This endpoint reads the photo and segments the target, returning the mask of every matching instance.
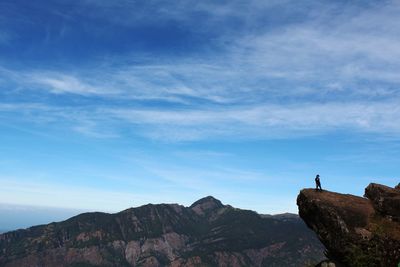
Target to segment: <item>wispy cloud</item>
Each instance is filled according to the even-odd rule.
[[[24,105],[25,111],[28,107],[32,112],[25,113],[24,120],[31,120],[37,123],[59,123],[65,127],[70,125],[71,129],[94,137],[117,137],[122,129],[130,128],[137,134],[154,139],[168,141],[181,141],[200,140],[206,138],[216,139],[225,138],[254,139],[288,138],[321,134],[338,131],[355,131],[359,133],[368,133],[388,135],[394,135],[400,132],[400,109],[395,101],[388,101],[384,102],[324,103],[306,103],[286,105],[244,106],[228,108],[208,109],[165,109],[104,107],[98,107],[94,109],[49,107],[44,108],[40,105]],[[9,112],[20,113],[21,105],[6,104],[0,107]]]
[[[118,109],[108,110],[112,116],[137,125],[149,125],[147,134],[158,139],[168,139],[168,134],[173,138],[185,140],[190,137],[194,139],[226,137],[233,136],[240,138],[285,138],[293,136],[311,135],[325,133],[337,130],[353,130],[368,133],[396,133],[400,130],[398,118],[400,110],[394,102],[387,103],[329,103],[325,104],[307,103],[291,105],[272,105],[243,107],[226,109],[211,110],[185,110],[179,111]]]
[[[58,69],[52,70],[28,68],[24,70],[0,69],[5,76],[3,83],[7,89],[7,82],[13,83],[18,90],[13,94],[31,93],[44,106],[50,106],[50,110],[42,110],[24,105],[32,117],[51,120],[55,118],[65,120],[72,130],[93,137],[119,137],[119,129],[126,127],[136,130],[130,132],[161,140],[198,140],[206,138],[234,137],[245,138],[270,138],[300,136],[340,130],[382,134],[399,133],[398,120],[399,110],[395,102],[400,99],[399,81],[400,59],[400,20],[396,17],[400,6],[396,1],[390,1],[378,6],[349,5],[345,11],[341,4],[307,2],[298,14],[293,6],[282,5],[275,1],[266,4],[261,1],[253,1],[243,7],[251,11],[251,15],[238,12],[236,7],[244,5],[236,1],[229,6],[206,2],[197,3],[193,6],[183,2],[172,10],[155,2],[139,7],[132,20],[144,22],[149,7],[153,7],[167,20],[172,18],[183,19],[189,24],[194,22],[184,15],[186,11],[205,13],[211,24],[215,19],[230,26],[229,19],[238,18],[246,30],[238,30],[237,34],[228,34],[228,30],[221,29],[221,34],[213,40],[219,48],[219,53],[209,52],[198,55],[192,54],[184,58],[176,56],[152,58],[147,55],[126,54],[100,59],[79,69]],[[81,5],[98,7],[96,16],[113,9],[121,14],[114,23],[122,23],[119,19],[132,13],[133,3],[128,1],[113,3],[102,1],[85,1]],[[288,11],[295,20],[282,22],[279,18],[263,24],[258,8],[272,12],[275,8]],[[61,103],[51,105],[47,94],[64,97]],[[258,26],[266,24],[275,26],[263,28]]]
[[[395,15],[400,8],[397,2],[386,2],[388,3],[370,9],[352,10],[351,7],[340,15],[335,15],[335,10],[331,7],[325,10],[321,10],[320,14],[308,20],[298,24],[288,25],[281,29],[274,32],[267,32],[262,34],[248,35],[244,39],[239,39],[233,53],[238,55],[239,61],[243,60],[253,67],[256,72],[264,72],[266,76],[282,78],[317,86],[324,87],[328,84],[334,82],[342,84],[348,90],[361,90],[362,84],[354,82],[386,82],[398,84],[399,80],[394,75],[400,67],[399,54],[399,30],[400,22]]]
[[[96,95],[111,94],[112,90],[107,90],[102,88],[98,86],[93,86],[73,76],[55,73],[40,73],[36,74],[32,74],[27,80],[37,84],[42,87],[40,88],[46,89],[55,94],[63,94],[68,93],[82,95]]]
[[[337,160],[343,165],[350,160],[354,163],[343,177],[356,176],[361,177],[373,172],[370,162],[388,177],[395,171],[400,130],[400,78],[400,25],[398,1],[293,1],[236,0],[219,2],[210,0],[144,1],[121,1],[87,0],[67,4],[62,1],[36,1],[24,6],[19,1],[5,0],[0,3],[0,72],[0,136],[6,138],[4,159],[15,161],[2,164],[11,175],[29,167],[29,171],[12,176],[0,177],[1,188],[0,201],[38,204],[51,203],[55,206],[116,210],[145,203],[176,202],[187,204],[205,195],[212,194],[231,204],[253,208],[260,203],[269,209],[295,210],[294,199],[298,188],[310,184],[301,177],[308,177],[311,169],[318,168],[325,172],[337,173]],[[332,187],[349,182],[336,173],[330,181]],[[381,148],[368,150],[364,146],[365,138]],[[125,156],[133,154],[136,162],[125,162]],[[364,185],[358,182],[356,191],[361,192]],[[33,177],[34,170],[44,175],[37,178]],[[356,155],[371,155],[372,161]],[[313,145],[323,139],[322,148]]]

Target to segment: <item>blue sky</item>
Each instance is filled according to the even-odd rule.
[[[300,188],[312,187],[315,174],[321,174],[322,186],[332,190],[361,195],[370,181],[393,186],[399,182],[400,85],[400,2],[396,1],[158,1],[108,1],[98,0],[70,1],[60,0],[42,1],[2,0],[0,8],[0,203],[84,210],[117,211],[128,207],[149,203],[173,202],[188,205],[202,196],[212,195],[231,205],[264,213],[297,212],[295,199]]]

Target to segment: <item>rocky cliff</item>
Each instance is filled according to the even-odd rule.
[[[251,211],[238,209],[225,205],[212,197],[206,197],[187,207],[174,204],[146,205],[141,207],[128,209],[115,214],[97,213],[85,213],[59,223],[53,223],[10,232],[0,235],[0,266],[76,266],[241,266],[303,266],[307,262],[317,262],[323,258],[323,246],[298,217],[293,215],[271,216],[263,216]]]
[[[365,191],[366,198],[350,195],[342,194],[326,191],[317,191],[313,189],[303,189],[298,196],[297,201],[300,216],[306,223],[317,235],[327,249],[328,256],[333,260],[340,262],[345,266],[354,267],[372,267],[377,266],[386,267],[397,266],[400,262],[400,225],[399,221],[400,213],[400,188],[392,188],[377,184],[370,184]]]

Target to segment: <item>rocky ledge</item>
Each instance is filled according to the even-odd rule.
[[[308,227],[312,229],[327,249],[327,254],[330,259],[345,266],[352,267],[363,267],[367,266],[372,267],[377,266],[394,267],[400,265],[400,191],[399,187],[393,188],[377,184],[370,184],[365,191],[365,198],[347,194],[343,194],[326,191],[317,191],[313,189],[303,189],[298,196],[297,201],[300,217],[304,220]]]

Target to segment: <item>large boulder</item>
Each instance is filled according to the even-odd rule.
[[[396,190],[400,190],[400,183],[396,186],[395,187]]]
[[[340,263],[344,266],[353,267],[373,267],[375,266],[396,267],[400,260],[400,224],[381,214],[374,209],[373,202],[366,198],[346,194],[342,194],[326,191],[317,191],[313,189],[302,189],[297,199],[300,217],[306,222],[307,226],[313,230],[327,249],[327,254],[330,259]]]
[[[378,184],[372,183],[365,189],[365,196],[370,199],[374,207],[375,211],[382,215],[394,220],[400,221],[400,189],[394,188]]]

